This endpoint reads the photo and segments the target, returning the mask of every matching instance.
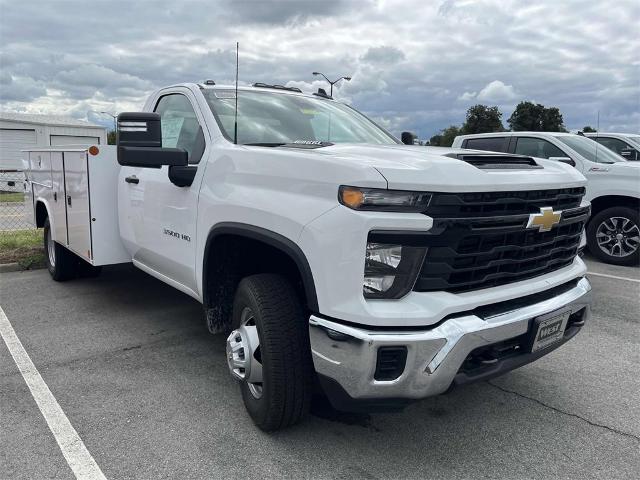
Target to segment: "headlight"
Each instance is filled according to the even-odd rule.
[[[584,251],[587,243],[586,240],[586,233],[584,229],[583,229],[580,240],[579,247],[577,251],[577,255],[581,257],[584,255]]]
[[[354,210],[384,211],[403,212],[423,212],[427,207],[431,198],[431,193],[380,189],[363,188],[347,186],[340,186],[338,195],[340,203]]]
[[[426,251],[424,247],[405,246],[372,242],[367,242],[366,251],[363,290],[365,298],[379,298],[396,299],[402,297],[412,289],[423,262]]]

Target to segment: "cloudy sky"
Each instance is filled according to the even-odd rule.
[[[111,119],[96,112],[138,110],[154,88],[178,82],[213,79],[218,83],[231,83],[234,77],[235,41],[241,42],[240,81],[289,84],[308,91],[327,86],[310,74],[316,69],[330,76],[351,75],[353,81],[341,83],[335,95],[376,119],[396,133],[410,129],[427,138],[448,125],[462,123],[466,109],[477,103],[500,106],[505,123],[518,101],[528,100],[559,107],[569,130],[595,124],[598,110],[601,130],[640,131],[640,3],[636,0],[583,1],[443,0],[376,0],[250,1],[227,0],[191,1],[139,1],[0,0],[0,110],[68,115],[110,125]]]

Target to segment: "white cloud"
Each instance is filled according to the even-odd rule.
[[[514,87],[511,85],[505,85],[501,80],[494,80],[487,84],[478,92],[465,92],[457,98],[459,101],[468,102],[476,101],[481,102],[490,103],[494,105],[505,105],[520,97],[515,91]]]
[[[405,53],[393,46],[380,46],[378,47],[370,47],[361,58],[362,61],[373,64],[386,64],[391,65],[399,62],[405,59]]]
[[[146,1],[94,0],[96,15],[80,0],[19,2],[0,0],[2,50],[0,54],[0,108],[79,115],[102,110],[114,112],[139,108],[150,91],[167,84],[212,78],[219,83],[234,81],[235,41],[240,41],[240,80],[249,83],[259,81],[295,85],[309,91],[329,87],[310,73],[319,70],[331,77],[350,74],[354,80],[336,85],[334,95],[376,118],[397,133],[410,129],[424,138],[449,125],[462,123],[466,107],[473,102],[499,105],[506,119],[517,101],[533,99],[548,106],[559,106],[568,129],[593,124],[596,112],[600,111],[601,128],[638,130],[637,100],[640,96],[640,73],[637,67],[640,38],[637,34],[637,0],[619,0],[612,9],[609,2],[590,2],[541,0],[529,5],[516,0],[451,0],[436,2],[347,0],[267,2],[244,2],[229,0],[213,8],[210,2],[190,1],[182,5],[170,0]]]
[[[489,102],[497,104],[502,104],[515,99],[519,96],[515,91],[513,85],[505,85],[502,81],[494,80],[485,86],[478,94],[476,98],[480,101]]]
[[[13,76],[3,71],[0,77],[0,101],[5,102],[31,102],[46,94],[45,84],[30,77]]]
[[[475,92],[465,92],[457,98],[459,99],[457,100],[465,101],[469,101],[474,100],[477,96],[477,92],[473,91]]]

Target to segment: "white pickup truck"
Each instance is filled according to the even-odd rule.
[[[585,198],[591,203],[592,216],[587,224],[586,233],[589,251],[600,260],[616,265],[633,266],[640,265],[640,162],[630,161],[583,135],[557,132],[498,132],[492,133],[464,135],[455,137],[453,147],[486,151],[503,152],[525,155],[568,163],[584,174],[588,181]]]
[[[36,224],[43,229],[49,269],[55,281],[96,274],[102,265],[127,262],[202,302],[210,332],[229,332],[226,343],[229,373],[240,382],[244,404],[258,427],[268,431],[291,425],[304,417],[313,394],[324,393],[336,408],[353,411],[403,408],[408,402],[447,391],[451,387],[495,376],[538,359],[572,338],[589,319],[591,291],[579,253],[590,206],[584,199],[585,178],[569,165],[524,157],[442,149],[437,154],[401,143],[363,115],[321,93],[308,95],[292,89],[261,84],[235,89],[210,83],[175,85],[153,93],[141,113],[121,113],[118,119],[118,146],[66,147],[29,150],[25,159]]]

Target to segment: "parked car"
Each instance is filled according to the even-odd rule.
[[[638,265],[640,261],[640,162],[629,162],[616,153],[586,137],[567,133],[545,132],[502,132],[457,136],[453,143],[453,147],[467,148],[525,155],[559,161],[575,166],[588,180],[586,199],[591,202],[592,212],[586,230],[589,250],[593,255],[605,262],[618,265]]]
[[[613,151],[630,161],[640,161],[640,134],[598,132],[596,133],[584,133],[585,136],[594,140],[600,144]]]
[[[183,83],[153,92],[142,112],[119,114],[117,147],[53,148],[27,151],[27,172],[37,225],[43,227],[47,265],[54,280],[68,280],[80,274],[99,274],[99,266],[125,261],[202,302],[209,331],[229,333],[226,341],[228,370],[239,383],[244,403],[254,422],[264,430],[278,430],[302,419],[315,390],[323,391],[336,408],[347,410],[397,409],[416,399],[442,393],[455,386],[492,377],[538,359],[574,337],[589,318],[591,293],[584,263],[578,256],[590,205],[584,199],[586,180],[577,170],[557,162],[510,155],[460,152],[446,148],[433,154],[418,146],[406,146],[355,110],[324,95],[309,95],[280,86],[234,87]]]

